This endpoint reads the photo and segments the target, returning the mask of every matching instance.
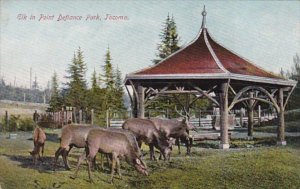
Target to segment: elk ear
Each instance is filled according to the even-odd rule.
[[[141,161],[137,158],[136,160],[135,158],[135,160],[138,165],[141,165]]]

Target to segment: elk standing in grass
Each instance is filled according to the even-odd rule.
[[[132,118],[127,120],[123,123],[122,128],[125,129],[132,131],[134,135],[135,135],[139,145],[140,148],[142,143],[143,142],[149,145],[150,151],[150,159],[152,160],[156,160],[154,153],[154,148],[155,146],[158,150],[159,149],[165,160],[169,159],[171,151],[172,144],[170,140],[163,135],[155,128],[154,124],[151,120],[138,118]]]
[[[128,135],[117,131],[113,131],[105,129],[93,129],[89,131],[86,142],[86,155],[83,155],[79,158],[76,171],[75,172],[73,178],[76,178],[79,167],[82,161],[86,158],[88,163],[88,172],[90,181],[92,181],[91,174],[91,163],[94,158],[98,152],[108,154],[110,154],[112,158],[111,177],[111,181],[112,183],[116,165],[117,167],[117,172],[121,178],[120,167],[120,162],[119,158],[125,157],[126,162],[134,166],[137,171],[145,175],[148,175],[147,168],[146,164],[141,160],[141,155],[138,150],[137,143],[133,143],[128,139]]]
[[[187,149],[187,153],[189,156],[190,152],[191,146],[190,138],[188,133],[189,131],[194,129],[194,127],[190,124],[186,118],[185,118],[181,121],[176,120],[178,119],[170,119],[172,120],[167,119],[151,118],[150,120],[153,122],[156,128],[157,129],[161,132],[165,134],[166,137],[171,138],[169,137],[174,138],[177,140],[179,152],[180,154],[180,148],[179,139],[184,142],[185,142]]]
[[[60,146],[55,153],[55,157],[54,161],[53,170],[55,170],[57,162],[59,156],[62,155],[65,167],[66,170],[70,170],[70,168],[67,157],[70,151],[74,146],[78,148],[84,148],[86,143],[85,142],[89,131],[92,129],[101,128],[97,126],[72,125],[67,125],[62,128],[60,142]]]
[[[41,128],[37,127],[36,127],[33,134],[34,149],[29,153],[32,155],[34,164],[38,163],[37,162],[37,159],[41,160],[40,151],[43,157],[45,141],[46,141],[46,137],[45,133]]]

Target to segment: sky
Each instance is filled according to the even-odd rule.
[[[201,27],[203,6],[206,5],[207,17],[207,28],[213,38],[220,44],[246,59],[269,71],[279,73],[280,68],[289,69],[293,63],[293,56],[300,53],[300,1],[175,1],[90,1],[76,0],[54,1],[23,1],[1,0],[0,10],[1,14],[0,43],[0,75],[8,83],[29,87],[30,79],[30,68],[32,68],[33,79],[36,75],[39,85],[45,87],[55,71],[58,75],[60,83],[65,81],[66,70],[72,59],[75,51],[80,47],[84,55],[84,59],[88,69],[86,78],[89,82],[93,70],[100,73],[104,64],[105,54],[108,46],[111,52],[113,66],[119,68],[123,75],[151,66],[157,52],[157,45],[160,41],[159,35],[162,30],[164,22],[168,14],[173,15],[176,22],[181,45],[185,45],[195,38]],[[61,20],[59,16],[82,16],[81,20]],[[114,16],[121,16],[127,19],[119,20],[104,20],[107,14]],[[98,15],[102,20],[86,20],[87,15]],[[48,18],[39,20],[42,14]]]

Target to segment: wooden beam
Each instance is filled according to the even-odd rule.
[[[196,90],[187,90],[189,91],[185,90],[183,91],[177,90],[169,90],[171,91],[167,91],[157,92],[157,94],[198,94],[200,93]]]
[[[194,99],[193,100],[190,104],[189,106],[192,106],[193,102],[194,103],[199,99],[205,96],[202,94],[199,95],[199,96]],[[216,85],[214,86],[207,91],[206,93],[209,94],[218,86]]]
[[[198,87],[194,86],[193,87],[193,88],[200,92],[202,94],[214,103],[219,106],[220,106],[219,102],[212,97],[204,91]],[[224,90],[226,90],[225,88]]]
[[[285,109],[286,106],[290,97],[296,86],[297,85],[294,85],[291,90],[290,90],[286,99],[284,103],[283,108]]]
[[[228,109],[231,110],[234,106],[235,104],[245,101],[253,99],[254,100],[259,101],[270,104],[271,105],[273,105],[273,103],[267,100],[255,97],[252,98],[248,97],[247,98],[243,98],[236,100],[233,104],[232,102]]]
[[[133,99],[131,95],[127,86],[126,84],[125,87],[125,88],[130,98],[131,104],[132,106],[133,104]]]
[[[136,89],[132,81],[130,79],[129,82],[130,83],[134,93],[138,101],[138,94]]]
[[[229,88],[234,95],[236,96],[237,93],[236,92],[230,84],[229,83]],[[245,107],[248,107],[248,103],[249,102],[245,101],[243,103]]]
[[[279,111],[279,107],[276,102],[276,101],[270,93],[265,89],[261,87],[257,86],[249,86],[245,87],[239,91],[231,103],[230,108],[231,109],[239,98],[240,98],[243,93],[249,90],[256,90],[260,91],[268,96],[268,97],[277,111],[278,113]]]

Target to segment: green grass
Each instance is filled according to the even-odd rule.
[[[123,180],[116,178],[113,185],[108,183],[110,176],[108,168],[104,171],[96,171],[92,173],[95,183],[88,183],[87,168],[85,162],[81,167],[79,173],[78,178],[74,180],[69,178],[74,172],[76,164],[77,158],[81,151],[77,149],[72,150],[69,160],[73,169],[70,171],[64,171],[61,158],[59,168],[55,173],[51,169],[52,162],[55,151],[59,145],[54,136],[56,132],[51,131],[52,136],[51,141],[47,141],[45,148],[45,161],[41,164],[37,166],[32,165],[32,160],[28,152],[33,146],[32,141],[27,139],[13,140],[5,139],[4,137],[0,138],[0,184],[3,189],[17,188],[128,188],[236,188],[285,188],[290,189],[295,188],[300,188],[300,137],[287,137],[288,146],[284,147],[273,146],[274,138],[258,139],[254,139],[253,142],[244,140],[233,140],[231,144],[237,147],[229,150],[224,150],[200,148],[201,144],[197,142],[192,150],[192,156],[186,157],[184,154],[178,155],[176,148],[174,148],[171,161],[167,162],[162,161],[156,162],[149,161],[147,153],[146,160],[150,173],[149,177],[140,175],[130,166],[122,161],[122,165],[121,169],[123,176]],[[247,143],[252,143],[257,148],[247,148]],[[183,147],[182,152],[186,151]]]
[[[286,123],[285,132],[300,132],[300,120],[296,120],[298,121],[291,121]],[[256,127],[255,126],[254,131],[262,132],[266,132],[275,133],[277,132],[277,127],[279,126],[267,126],[263,127]]]

